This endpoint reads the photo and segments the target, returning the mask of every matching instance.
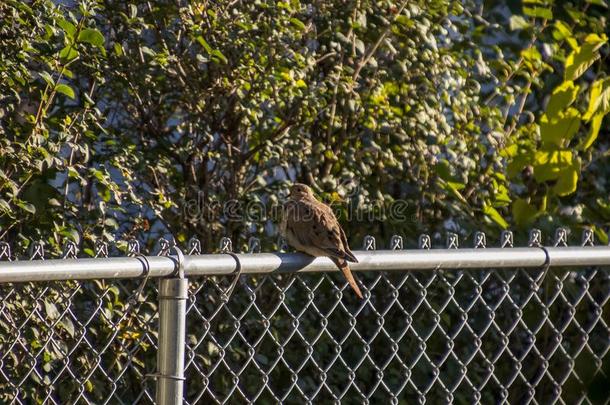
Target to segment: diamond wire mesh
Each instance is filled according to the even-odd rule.
[[[146,290],[144,301],[130,309],[130,295],[140,282],[95,280],[84,282],[70,281],[0,285],[0,403],[28,404],[33,403],[63,404],[68,403],[116,403],[151,402],[154,397],[154,381],[146,381],[145,375],[155,371],[157,309],[156,293],[150,288]]]
[[[100,403],[153,403],[155,383],[145,376],[156,368],[157,292],[154,283],[143,284],[141,280],[103,280],[81,281],[72,280],[38,283],[0,284],[0,403],[30,404],[35,403],[53,404]],[[42,244],[32,243],[30,251],[30,259],[44,259],[45,253]],[[66,243],[62,258],[76,257],[77,249],[73,243]],[[0,245],[0,259],[13,260],[8,244]],[[108,246],[96,243],[96,256],[108,256]],[[139,296],[140,287],[146,287]]]
[[[598,369],[607,380],[610,342],[610,276],[607,269],[554,269],[393,272],[358,273],[368,292],[366,301],[358,301],[339,274],[277,275],[242,277],[228,302],[222,296],[233,281],[228,277],[191,277],[187,321],[185,402],[189,404],[259,402],[310,403],[343,402],[347,403],[480,402],[540,403],[544,402],[579,403],[597,399],[588,387]],[[141,300],[134,301],[140,280],[107,281],[95,280],[0,285],[0,403],[154,403],[154,380],[146,376],[156,370],[157,293],[154,282],[148,282]],[[457,240],[448,238],[447,245],[457,248]],[[540,235],[530,236],[530,245],[536,244]],[[400,249],[403,242],[393,239],[392,246]],[[478,235],[478,240],[484,248],[484,236]]]
[[[556,269],[512,270],[389,272],[361,275],[370,294],[368,301],[359,302],[338,274],[308,275],[280,275],[244,278],[227,304],[222,301],[222,294],[230,280],[211,278],[192,281],[192,294],[187,310],[186,403],[239,403],[246,402],[275,403],[391,403],[500,402],[506,400],[510,403],[580,403],[590,395],[586,389],[594,373],[602,367],[610,346],[610,308],[607,304],[610,293],[610,279],[607,270],[595,269],[578,270]]]

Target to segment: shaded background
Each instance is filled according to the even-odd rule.
[[[433,1],[227,2],[7,1],[0,4],[0,238],[27,248],[27,238],[41,239],[56,253],[65,238],[76,240],[91,255],[95,239],[117,240],[135,236],[151,248],[156,237],[171,234],[181,242],[198,235],[205,251],[216,250],[220,237],[229,235],[240,250],[251,235],[262,237],[264,249],[275,248],[277,231],[269,210],[258,216],[228,215],[223,203],[275,205],[292,180],[312,184],[320,196],[343,210],[342,220],[354,245],[367,233],[378,236],[384,246],[392,233],[404,234],[407,246],[414,246],[418,233],[454,231],[469,239],[476,229],[485,230],[494,241],[503,227],[520,230],[533,225],[547,231],[561,225],[594,227],[598,238],[607,243],[604,227],[610,217],[607,179],[608,120],[602,120],[609,107],[607,2],[603,1],[547,3]],[[406,220],[377,215],[347,222],[347,209],[383,213],[397,199],[408,205]]]

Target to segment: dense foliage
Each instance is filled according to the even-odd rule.
[[[386,242],[393,233],[404,235],[409,246],[424,231],[439,237],[447,229],[468,237],[479,228],[495,236],[504,228],[516,229],[592,226],[603,243],[608,241],[604,228],[610,220],[608,146],[610,100],[608,7],[604,0],[553,3],[543,0],[518,3],[438,0],[388,1],[276,1],[198,2],[5,0],[0,3],[0,240],[10,241],[20,255],[32,240],[45,240],[47,250],[57,254],[66,240],[74,240],[91,256],[95,240],[121,241],[135,236],[152,248],[154,237],[171,234],[182,243],[192,236],[200,237],[205,251],[214,251],[221,236],[232,236],[236,249],[242,249],[251,235],[261,236],[264,248],[277,248],[275,209],[291,181],[311,183],[322,198],[336,204],[354,246],[368,233]],[[107,309],[110,325],[100,325],[100,336],[117,336],[126,305],[104,284],[92,293],[73,287],[70,291]],[[51,303],[64,293],[60,290],[45,299],[47,313],[59,312]],[[32,305],[23,300],[13,311],[18,319]],[[124,346],[139,345],[135,336],[123,334]],[[63,325],[59,335],[73,334],[73,327]],[[49,365],[61,354],[49,353]]]
[[[275,243],[272,210],[242,216],[247,203],[273,205],[292,179],[312,183],[323,197],[353,211],[374,212],[365,221],[349,221],[354,240],[369,232],[383,237],[400,232],[412,240],[420,232],[452,228],[467,236],[476,228],[497,232],[500,228],[565,224],[597,225],[599,237],[610,213],[606,199],[605,140],[610,89],[607,74],[607,9],[602,2],[549,7],[539,4],[514,9],[443,1],[401,4],[357,2],[320,4],[246,2],[229,8],[224,4],[190,5],[85,1],[71,6],[44,0],[27,4],[11,0],[1,5],[1,108],[0,202],[2,238],[27,244],[26,238],[45,239],[56,251],[64,238],[82,238],[88,253],[95,238],[111,240],[149,229],[159,233],[170,232],[182,241],[197,234],[209,251],[223,234],[244,243],[251,234],[265,235],[267,243]],[[389,208],[395,200],[406,200],[409,215],[388,221]]]

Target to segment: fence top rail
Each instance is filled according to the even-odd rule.
[[[575,247],[481,248],[397,250],[363,250],[354,252],[359,262],[351,265],[353,271],[376,271],[456,269],[515,268],[532,268],[548,266],[610,266],[610,246],[583,246]],[[166,277],[178,274],[178,261],[176,256],[149,256],[137,255],[130,257],[93,258],[74,258],[39,260],[0,261],[0,283],[15,282],[69,280],[137,278],[142,277]],[[220,254],[184,255],[183,270],[185,276],[231,275],[239,269],[242,274],[257,274],[338,271],[335,265],[326,257],[315,258],[299,253],[220,253]]]

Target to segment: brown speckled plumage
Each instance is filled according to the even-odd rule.
[[[349,248],[346,236],[330,207],[315,198],[311,189],[303,184],[296,183],[292,186],[290,198],[284,205],[282,221],[280,225],[280,231],[289,244],[297,250],[316,257],[321,256],[328,256],[344,274],[350,285],[357,295],[362,299],[362,294],[354,278],[347,262],[358,262]]]

